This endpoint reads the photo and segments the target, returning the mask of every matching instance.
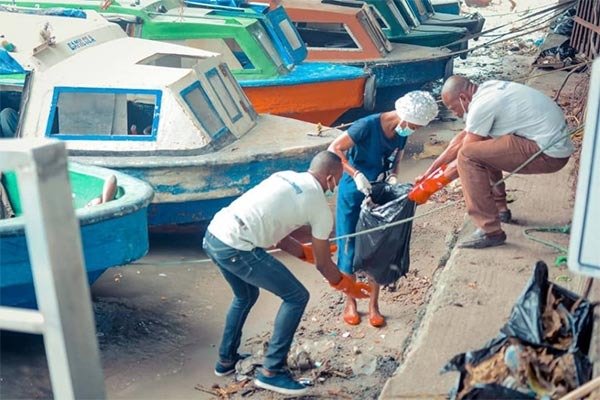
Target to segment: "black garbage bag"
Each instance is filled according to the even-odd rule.
[[[552,28],[554,33],[559,34],[566,36],[571,36],[572,31],[574,26],[574,17],[576,14],[576,7],[571,7],[564,12],[552,23],[550,27]]]
[[[355,271],[366,271],[378,284],[385,285],[395,282],[408,272],[410,263],[409,246],[412,228],[412,221],[406,223],[379,230],[363,235],[358,236],[355,241],[355,255],[353,263]],[[392,185],[382,182],[373,184],[371,199],[374,205],[363,204],[355,232],[359,232],[379,227],[414,216],[416,206],[414,202],[408,200],[407,196],[413,184],[404,184]]]
[[[500,351],[508,346],[513,345],[531,351],[544,352],[550,355],[555,359],[562,358],[563,365],[567,365],[572,376],[566,378],[570,383],[569,389],[562,388],[562,395],[582,385],[591,379],[593,367],[587,356],[580,352],[571,353],[541,346],[530,345],[516,338],[510,338],[502,333],[483,348],[476,351],[460,354],[451,359],[447,365],[443,367],[442,372],[456,371],[460,372],[457,385],[451,392],[450,397],[457,400],[474,399],[535,399],[541,396],[530,387],[543,386],[533,380],[540,377],[533,372],[528,379],[523,377],[527,375],[513,374],[504,378],[503,382],[467,384],[469,376],[469,369],[474,370],[474,368],[492,360],[492,357],[498,357]],[[526,383],[519,384],[519,379],[514,379],[515,375],[524,379]],[[493,364],[497,370],[501,368],[497,364]],[[504,376],[496,370],[495,375]],[[499,358],[504,359],[503,354]]]
[[[513,307],[509,320],[501,330],[505,335],[515,337],[532,344],[545,346],[573,352],[580,350],[584,353],[588,353],[591,339],[593,320],[593,308],[590,303],[574,293],[557,285],[551,284],[548,280],[548,268],[544,262],[538,261],[535,266],[534,272],[524,291]],[[545,330],[544,324],[550,325],[553,315],[545,311],[549,299],[555,300],[561,298],[560,304],[556,309],[556,315],[561,321],[560,328],[550,335],[548,326]],[[576,302],[578,307],[572,309]]]
[[[570,40],[567,40],[557,46],[546,49],[540,52],[538,59],[550,56],[557,57],[562,61],[563,61],[569,58],[572,59],[577,55],[577,50],[570,45]]]
[[[590,303],[571,292],[548,281],[548,270],[545,262],[539,261],[535,266],[533,275],[513,308],[509,319],[498,336],[480,350],[460,354],[452,358],[441,372],[460,371],[459,381],[452,394],[453,398],[466,399],[481,399],[496,398],[500,399],[517,398],[532,399],[536,397],[534,392],[525,393],[498,382],[472,385],[465,390],[465,384],[469,373],[468,368],[481,365],[488,359],[488,363],[509,345],[515,343],[525,348],[545,353],[570,365],[575,374],[571,377],[571,387],[576,387],[591,379],[592,367],[586,355],[589,349],[593,322],[593,309]]]

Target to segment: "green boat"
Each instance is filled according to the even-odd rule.
[[[460,51],[466,49],[468,45],[467,38],[469,33],[467,29],[458,27],[440,27],[436,26],[422,25],[419,20],[412,12],[408,4],[401,1],[397,2],[393,0],[324,0],[321,2],[326,3],[361,8],[363,4],[367,4],[377,17],[377,21],[388,39],[392,42],[418,45],[429,47],[446,47],[453,51]]]

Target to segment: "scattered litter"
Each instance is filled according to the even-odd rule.
[[[164,273],[159,273],[158,276],[161,277],[166,277],[168,276]]]
[[[350,336],[350,332],[347,331],[343,333],[342,336],[344,338],[348,338]]]
[[[451,397],[458,399],[507,398],[522,399],[558,399],[590,379],[593,368],[586,355],[589,349],[593,317],[592,307],[589,302],[566,290],[549,282],[547,266],[542,262],[537,262],[533,275],[526,288],[515,304],[508,322],[501,330],[500,334],[482,349],[457,355],[443,368],[443,372],[460,371],[459,381]]]

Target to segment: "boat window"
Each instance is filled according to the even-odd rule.
[[[293,50],[297,50],[298,48],[302,47],[302,43],[296,31],[293,27],[288,19],[284,19],[278,24],[281,30],[292,47]]]
[[[416,6],[420,15],[426,15],[427,13],[427,11],[422,1],[423,0],[414,0],[414,2],[413,2]]]
[[[0,125],[0,139],[13,137],[17,134],[19,125],[19,116],[22,94],[22,88],[15,85],[8,85],[0,84],[0,110],[1,114],[0,118],[5,117],[6,119],[6,125]]]
[[[212,138],[216,137],[227,129],[223,121],[218,114],[208,96],[200,84],[200,82],[196,82],[180,92],[182,97],[198,121],[204,129]]]
[[[410,32],[410,28],[395,2],[392,0],[390,0],[389,4],[389,8],[392,13],[393,14],[395,19],[397,20],[405,34],[411,33]]]
[[[417,27],[421,25],[420,22],[414,14],[411,9],[409,4],[408,4],[407,0],[395,0],[399,10],[406,21],[407,22],[413,27]]]
[[[231,70],[224,64],[220,64],[219,67],[221,73],[226,79],[229,82],[230,86],[234,88],[238,95],[240,105],[246,113],[250,115],[252,120],[257,119],[257,114],[245,93],[243,91],[241,87],[231,72]]]
[[[207,59],[205,57],[189,56],[185,55],[171,54],[165,54],[157,53],[138,62],[137,64],[145,65],[149,65],[162,67],[183,68],[192,68],[201,60]]]
[[[73,139],[82,139],[151,140],[155,140],[158,125],[160,110],[161,92],[156,90],[57,87],[55,89],[47,129],[47,136],[56,135],[63,135]]]
[[[229,49],[233,54],[241,67],[241,68],[246,69],[255,69],[255,67],[246,53],[239,44],[236,39],[232,38],[226,38],[222,39]]]
[[[238,120],[242,116],[240,110],[236,104],[231,94],[226,87],[223,81],[216,68],[213,68],[206,73],[207,78],[210,84],[214,90],[217,94],[220,102],[225,109],[230,119],[234,122]]]
[[[370,9],[372,10],[379,25],[382,29],[390,29],[390,27],[387,21],[381,14],[379,10],[373,5],[369,5]]]
[[[360,49],[357,43],[350,33],[346,25],[341,23],[303,22],[299,20],[296,24],[297,29],[307,46],[311,48],[329,48],[352,49]]]
[[[282,66],[283,62],[278,52],[272,42],[272,39],[260,25],[255,25],[252,29],[253,35],[257,38],[260,45],[262,45],[269,55],[274,61],[277,66]]]
[[[358,18],[368,35],[371,37],[372,41],[377,47],[380,52],[391,51],[392,47],[385,34],[376,21],[376,17],[373,13],[370,8],[366,7],[361,10],[362,11],[358,14]]]
[[[234,70],[239,70],[241,69],[248,70],[256,68],[249,57],[235,38],[203,38],[201,39],[189,39],[178,41],[170,41],[170,42],[208,51],[219,53],[228,66]]]

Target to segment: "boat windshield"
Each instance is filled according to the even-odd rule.
[[[421,23],[413,12],[409,5],[407,0],[394,0],[400,11],[405,20],[413,27],[417,27],[421,25]]]
[[[216,110],[213,103],[199,81],[197,81],[180,92],[181,96],[198,122],[209,135],[214,139],[228,130],[222,119]]]
[[[251,34],[256,38],[258,42],[264,49],[273,61],[276,66],[280,69],[285,68],[283,61],[272,40],[272,39],[260,24],[256,24],[250,27]]]

